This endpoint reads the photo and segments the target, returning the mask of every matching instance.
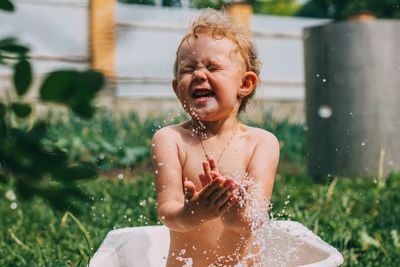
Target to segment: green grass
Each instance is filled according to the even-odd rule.
[[[87,211],[76,217],[85,229],[82,229],[69,216],[62,226],[63,214],[52,211],[40,198],[29,202],[16,202],[18,206],[15,210],[10,208],[11,202],[3,197],[0,203],[1,219],[0,246],[0,266],[85,266],[89,258],[98,247],[109,230],[122,227],[159,224],[155,211],[155,195],[152,174],[143,174],[136,180],[99,179],[83,185],[93,197],[93,202],[84,206]],[[399,266],[400,248],[399,236],[400,208],[398,204],[400,200],[400,174],[390,176],[384,186],[379,186],[371,180],[339,178],[333,182],[322,184],[315,183],[303,175],[294,176],[278,175],[274,190],[272,216],[276,219],[289,219],[301,222],[327,242],[339,249],[345,257],[346,266]],[[4,197],[9,187],[2,185],[0,189],[0,195]],[[89,240],[85,240],[85,231]],[[93,243],[93,250],[89,247]]]
[[[165,118],[150,119],[142,122],[133,114],[115,116],[103,111],[92,121],[82,121],[71,115],[51,115],[50,131],[54,135],[49,138],[48,145],[62,147],[75,160],[89,160],[97,163],[100,169],[112,169],[123,172],[125,168],[132,168],[135,174],[135,179],[113,179],[116,175],[86,182],[82,186],[92,197],[92,203],[78,203],[82,208],[81,214],[67,215],[53,210],[41,199],[35,198],[30,201],[12,200],[13,184],[0,184],[0,266],[85,266],[90,258],[104,239],[107,232],[115,228],[159,224],[155,211],[156,203],[154,188],[154,176],[147,168],[150,159],[148,153],[144,153],[140,160],[134,161],[127,156],[126,148],[149,147],[154,130],[165,124]],[[282,145],[281,161],[274,189],[271,216],[277,219],[289,219],[298,221],[312,230],[324,240],[338,249],[345,257],[345,266],[400,266],[400,177],[400,173],[391,175],[386,182],[364,179],[334,178],[323,183],[316,183],[305,175],[304,149],[305,129],[304,125],[294,125],[287,122],[276,122],[266,115],[263,121],[250,124],[270,130],[278,136]],[[107,156],[101,161],[97,158],[102,153]]]
[[[395,204],[400,202],[400,174],[391,175],[385,183],[378,183],[368,179],[353,179],[338,177],[323,184],[315,183],[305,175],[289,176],[279,176],[274,190],[274,206],[272,211],[277,214],[279,218],[289,218],[305,225],[324,240],[338,249],[345,258],[345,266],[400,266],[400,206]]]
[[[66,152],[72,161],[84,161],[94,163],[102,170],[117,168],[134,168],[144,160],[150,159],[150,146],[152,137],[156,130],[169,124],[178,123],[186,119],[184,112],[179,115],[168,115],[142,120],[134,113],[120,113],[116,114],[107,109],[97,112],[92,120],[84,120],[71,113],[49,112],[46,118],[49,123],[49,130],[50,134],[45,143],[48,147],[56,147]],[[291,124],[287,121],[276,121],[269,114],[265,114],[262,120],[257,122],[245,121],[247,124],[268,130],[276,134],[280,141],[281,149],[281,159],[303,164],[305,151],[304,141],[305,137],[305,128],[303,125]]]
[[[89,258],[101,243],[107,232],[115,228],[152,224],[158,223],[155,211],[155,195],[153,181],[153,177],[149,175],[142,175],[137,181],[123,180],[99,179],[82,185],[93,198],[92,203],[82,204],[84,212],[76,217],[84,228],[84,232],[79,226],[69,215],[62,224],[63,213],[52,211],[42,199],[35,199],[29,202],[16,202],[18,206],[15,210],[10,207],[12,202],[3,198],[10,187],[2,185],[0,191],[2,198],[0,205],[1,217],[0,248],[0,266],[85,266]],[[94,243],[93,249],[88,245]],[[88,239],[89,243],[85,238],[85,232]]]

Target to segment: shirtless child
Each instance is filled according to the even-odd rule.
[[[241,199],[245,193],[254,191],[253,197],[265,202],[271,198],[275,173],[279,158],[279,144],[274,135],[262,129],[250,127],[238,121],[238,113],[243,111],[249,98],[254,94],[257,85],[260,64],[254,47],[248,35],[232,22],[228,15],[208,9],[194,22],[191,29],[183,38],[178,48],[174,70],[175,79],[172,84],[175,93],[186,111],[192,119],[177,125],[168,126],[157,131],[153,139],[153,157],[156,176],[156,188],[158,200],[158,214],[161,220],[170,230],[170,245],[167,266],[233,266],[243,259],[255,225],[251,217],[247,216],[248,202]],[[253,183],[244,187],[238,185],[247,177],[251,177]]]

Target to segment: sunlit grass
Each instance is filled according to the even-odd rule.
[[[107,232],[115,228],[159,224],[155,210],[155,195],[152,174],[140,176],[137,180],[99,179],[83,185],[93,197],[93,203],[84,204],[84,213],[75,216],[84,229],[71,218],[63,219],[63,214],[52,211],[42,200],[38,199],[28,202],[15,201],[18,206],[15,210],[11,208],[12,201],[5,198],[7,186],[0,186],[0,194],[3,199],[0,203],[1,216],[0,248],[0,266],[85,266],[89,258],[102,242]],[[303,175],[293,176],[279,175],[275,184],[272,213],[275,219],[289,219],[301,222],[327,242],[339,249],[345,257],[346,266],[399,266],[400,247],[399,236],[400,208],[398,204],[400,200],[400,175],[392,175],[387,181],[385,187],[380,188],[372,180],[339,178],[333,190],[330,181],[319,185]],[[93,249],[88,246],[87,235],[94,244]],[[86,237],[83,231],[87,231]]]

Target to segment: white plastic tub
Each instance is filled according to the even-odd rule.
[[[124,228],[110,231],[90,262],[89,267],[115,267],[119,266],[140,267],[161,267],[165,266],[169,243],[169,232],[167,228],[163,226],[144,226],[146,227]],[[323,267],[338,266],[343,263],[343,258],[340,252],[336,249],[323,241],[300,223],[293,221],[274,221],[269,223],[268,233],[266,235],[270,240],[271,248],[265,258],[266,260],[265,266],[271,267],[278,266],[287,267],[292,266]]]

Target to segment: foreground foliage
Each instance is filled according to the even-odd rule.
[[[12,180],[15,190],[19,197],[29,200],[36,195],[48,200],[53,207],[60,210],[79,210],[72,204],[71,199],[87,200],[86,194],[77,185],[80,180],[96,178],[97,173],[92,164],[80,162],[72,162],[68,160],[68,156],[57,148],[51,148],[43,146],[43,140],[48,137],[47,122],[38,118],[34,111],[35,106],[30,103],[26,96],[32,86],[34,76],[29,57],[30,50],[28,46],[21,44],[15,37],[8,37],[0,40],[0,67],[6,67],[12,71],[13,85],[0,100],[0,183]],[[93,103],[94,98],[103,86],[105,79],[100,72],[92,70],[79,71],[70,69],[68,70],[57,70],[47,74],[39,86],[39,100],[45,103],[54,103],[65,106],[79,116],[87,119],[91,118],[95,110]],[[0,3],[0,11],[13,12],[15,8],[13,1],[3,0]]]

